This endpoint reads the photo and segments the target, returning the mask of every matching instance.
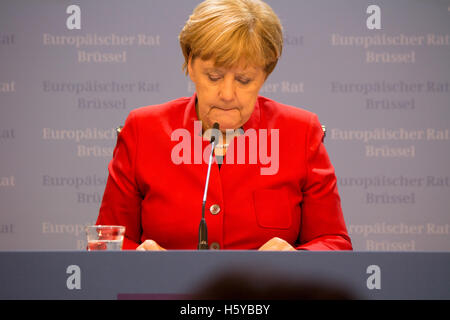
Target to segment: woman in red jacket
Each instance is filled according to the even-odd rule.
[[[220,128],[209,179],[205,218],[208,230],[208,244],[211,249],[310,250],[351,250],[352,246],[343,218],[334,170],[323,144],[323,131],[316,115],[306,110],[281,104],[258,95],[259,90],[275,67],[282,51],[283,37],[279,19],[267,4],[256,0],[207,0],[198,5],[180,33],[179,40],[185,59],[184,68],[197,88],[193,97],[181,98],[162,104],[135,109],[130,113],[119,136],[112,160],[109,165],[109,175],[97,223],[126,226],[124,249],[153,250],[178,249],[197,249],[199,224],[202,214],[202,201],[211,147],[210,140],[214,123],[218,123]]]

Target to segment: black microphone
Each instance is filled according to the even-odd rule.
[[[209,184],[209,180],[212,160],[213,155],[216,143],[216,138],[215,134],[219,129],[219,123],[215,122],[213,126],[213,131],[211,135],[211,142],[212,146],[210,155],[209,160],[206,181],[204,191],[202,207],[202,216],[199,227],[199,231],[198,250],[207,250],[209,246],[208,247],[207,227],[205,217],[205,210],[207,194]]]

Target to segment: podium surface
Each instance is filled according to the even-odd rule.
[[[238,274],[243,281],[236,286],[236,293],[246,289],[238,287],[248,285],[264,290],[286,284],[301,290],[303,286],[309,289],[315,285],[322,289],[339,290],[357,299],[450,299],[450,252],[312,252],[198,251],[190,251],[139,252],[135,251],[90,251],[6,251],[0,252],[0,299],[190,299],[207,288],[213,287],[220,290],[221,279],[231,279]]]

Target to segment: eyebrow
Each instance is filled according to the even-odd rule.
[[[214,72],[222,75],[226,73],[223,69],[218,68],[214,67],[206,67],[202,70],[206,73]],[[254,71],[250,70],[242,72],[234,74],[239,77],[251,78],[255,77],[255,75]]]
[[[205,72],[214,72],[223,74],[226,73],[221,70],[217,68],[211,67],[207,67],[202,70]]]

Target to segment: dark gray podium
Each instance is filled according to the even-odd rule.
[[[270,293],[270,289],[285,284],[293,288],[309,290],[316,285],[323,289],[337,289],[350,294],[355,299],[450,299],[450,252],[268,252],[246,251],[189,251],[143,252],[128,251],[116,252],[52,251],[38,252],[0,252],[0,299],[189,299],[200,292],[212,287],[220,291],[220,285],[228,284],[227,290],[235,288],[237,293],[246,291],[245,285]],[[234,284],[231,279],[236,276]]]

